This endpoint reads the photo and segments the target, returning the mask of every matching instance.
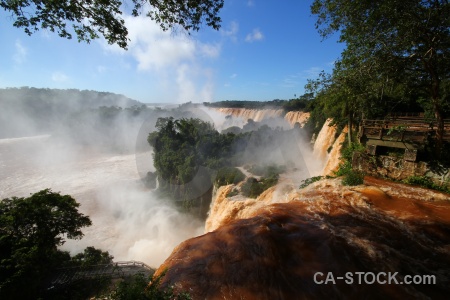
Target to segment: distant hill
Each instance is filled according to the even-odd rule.
[[[0,89],[0,138],[27,136],[31,135],[48,133],[60,122],[72,114],[92,109],[96,109],[103,106],[114,106],[123,108],[143,105],[138,101],[134,100],[122,95],[106,92],[71,89],[64,90],[60,89],[46,89],[27,87],[13,88]]]

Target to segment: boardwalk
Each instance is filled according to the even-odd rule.
[[[104,277],[113,278],[129,277],[139,273],[141,273],[147,276],[153,274],[155,270],[144,263],[136,261],[128,261],[124,262],[115,262],[111,264],[101,265],[97,265],[86,267],[76,267],[60,269],[59,271],[49,283],[49,288],[55,288],[63,286],[79,280]]]
[[[400,148],[405,149],[408,159],[414,161],[418,150],[423,148],[427,141],[435,139],[437,126],[436,122],[431,121],[427,122],[423,117],[398,117],[382,120],[363,120],[358,135],[360,142],[368,146],[369,153],[375,155],[377,146],[393,148]],[[445,120],[443,141],[450,142],[450,120]]]

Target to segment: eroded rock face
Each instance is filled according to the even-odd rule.
[[[368,178],[368,185],[351,188],[339,186],[339,180],[324,180],[302,190],[289,202],[268,205],[256,211],[246,219],[236,219],[212,232],[186,241],[178,246],[156,273],[168,269],[162,280],[162,287],[174,285],[175,291],[186,291],[195,299],[380,299],[384,297],[388,299],[436,299],[445,298],[450,292],[450,204],[446,195],[434,196],[427,201],[413,197],[408,199],[403,197],[412,188],[401,185],[385,185],[380,181]],[[358,284],[358,275],[354,272],[372,272],[399,273],[394,278],[399,282],[403,281],[405,275],[434,275],[437,281],[435,285],[364,284]],[[316,280],[325,280],[328,273],[332,272],[336,285],[331,281],[326,284],[316,284],[313,279],[317,271],[325,274],[316,276]],[[350,285],[336,277],[345,277],[347,272],[351,272],[354,282]],[[388,276],[381,276],[380,280],[389,280]]]

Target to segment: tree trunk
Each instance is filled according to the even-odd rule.
[[[348,117],[348,146],[350,147],[352,143],[352,132],[353,120],[352,113],[350,113]]]
[[[434,106],[436,121],[437,121],[436,138],[436,144],[435,153],[437,157],[437,159],[441,159],[443,146],[444,126],[444,119],[443,119],[440,107],[435,101],[432,101],[436,104]]]

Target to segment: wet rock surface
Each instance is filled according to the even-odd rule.
[[[418,299],[445,299],[450,292],[450,203],[447,195],[429,191],[426,200],[421,192],[415,193],[412,187],[390,183],[368,177],[365,185],[351,188],[341,186],[339,179],[319,181],[289,196],[289,202],[270,204],[258,209],[244,219],[234,219],[210,233],[185,241],[176,248],[172,254],[158,270],[157,275],[167,270],[162,280],[162,287],[174,286],[175,291],[187,291],[193,299]],[[436,284],[399,284],[407,280],[406,275],[433,275],[436,279]],[[372,273],[376,275],[382,272],[377,283]],[[389,273],[395,275],[389,284]],[[315,283],[315,275],[322,284]],[[352,276],[352,284],[346,276]],[[365,272],[362,276],[355,272]]]

